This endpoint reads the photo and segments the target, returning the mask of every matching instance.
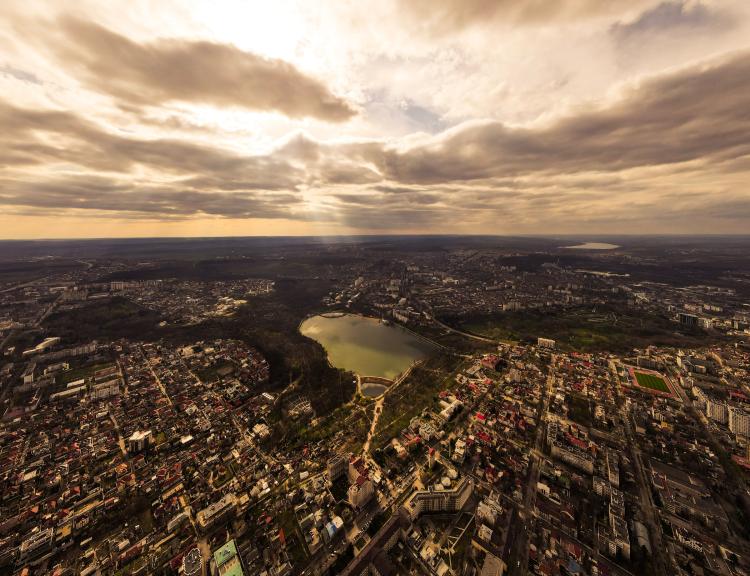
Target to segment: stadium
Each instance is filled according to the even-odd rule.
[[[629,370],[633,386],[654,394],[673,397],[675,394],[671,383],[667,377],[657,372],[643,369],[630,367]]]

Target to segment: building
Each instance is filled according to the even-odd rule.
[[[606,455],[606,460],[607,480],[613,487],[619,488],[619,482],[620,478],[619,469],[619,456],[617,452],[613,450],[607,450]]]
[[[32,534],[23,541],[19,547],[18,564],[24,564],[28,562],[32,562],[40,558],[46,554],[54,550],[54,529],[48,528]]]
[[[30,384],[34,382],[36,371],[36,362],[30,362],[25,368],[22,374],[23,384]]]
[[[451,460],[459,464],[462,464],[465,458],[466,452],[466,441],[462,439],[458,439],[455,444],[454,450],[451,456]]]
[[[654,370],[663,370],[665,366],[664,362],[660,359],[653,356],[647,355],[638,355],[637,358],[636,363],[638,367]]]
[[[120,392],[120,378],[116,378],[111,380],[96,384],[93,387],[90,394],[92,399],[105,399],[111,396],[117,396]]]
[[[476,510],[476,515],[478,519],[490,525],[495,525],[497,520],[503,513],[503,509],[499,502],[488,497],[479,503]]]
[[[327,540],[332,540],[337,533],[340,533],[344,525],[343,519],[339,516],[334,516],[325,526],[325,534],[327,534]]]
[[[388,558],[388,552],[395,546],[399,539],[404,538],[405,533],[409,528],[408,515],[403,508],[393,515],[382,527],[361,551],[346,567],[341,573],[341,576],[385,576],[385,574],[396,574],[395,569]]]
[[[463,405],[461,401],[452,396],[450,396],[450,402],[443,399],[440,400],[440,405],[441,409],[440,414],[441,419],[446,422],[450,420],[457,412]]]
[[[375,491],[373,483],[367,476],[362,475],[358,477],[356,481],[350,486],[347,493],[349,503],[356,508],[362,508],[371,500],[374,495]]]
[[[730,431],[738,435],[745,437],[750,437],[750,415],[740,408],[736,407],[730,407],[728,410],[728,423]]]
[[[360,457],[351,456],[349,460],[348,469],[348,478],[350,483],[354,483],[361,476],[368,476],[368,471],[366,463],[364,459]]]
[[[435,449],[435,448],[430,447],[428,450],[428,455],[427,464],[429,469],[432,469],[434,466],[437,458],[439,458],[439,455]]]
[[[329,482],[333,483],[342,476],[347,473],[348,467],[348,462],[346,458],[337,454],[330,458],[327,463],[327,470]]]
[[[77,398],[79,396],[83,396],[86,391],[86,387],[84,384],[83,386],[71,387],[57,393],[51,394],[49,398],[50,402],[64,401]]]
[[[717,401],[709,398],[706,404],[706,416],[712,420],[722,424],[727,424],[728,420],[728,411],[727,404],[721,401]]]
[[[191,548],[183,557],[182,562],[183,573],[187,576],[202,576],[204,572],[203,568],[204,568],[202,556],[199,548]]]
[[[219,576],[244,576],[244,571],[242,567],[242,563],[237,551],[235,540],[233,538],[213,553],[214,559]]]
[[[590,454],[580,449],[575,448],[571,446],[566,446],[555,440],[551,445],[551,455],[587,473],[592,474],[594,469],[594,461]]]
[[[595,493],[600,496],[608,496],[611,491],[611,484],[606,480],[598,476],[593,476],[592,483],[593,488]]]
[[[699,322],[698,321],[698,317],[697,315],[681,312],[678,315],[678,322],[683,325],[689,327],[697,327]]]
[[[183,510],[170,519],[167,525],[167,532],[171,533],[177,531],[183,526],[190,522],[189,516],[186,511]]]
[[[541,348],[554,349],[557,342],[553,339],[551,339],[539,337],[537,340],[537,346]]]
[[[473,492],[474,487],[474,483],[472,479],[468,477],[464,477],[452,488],[446,489],[440,484],[426,490],[414,492],[407,500],[404,506],[412,520],[413,520],[423,513],[446,512],[450,513],[459,511],[464,505]]]
[[[480,576],[503,576],[507,567],[504,561],[489,552],[485,557]]]
[[[611,524],[610,529],[611,532],[607,541],[608,551],[611,556],[615,557],[618,551],[627,559],[630,559],[630,539],[626,521],[620,517],[610,517]]]
[[[693,385],[692,388],[692,392],[695,398],[695,403],[701,410],[705,410],[708,401],[708,397],[705,393],[700,387]]]
[[[151,430],[145,431],[135,431],[128,439],[128,453],[137,453],[146,449],[151,445],[153,438]]]
[[[60,342],[60,337],[48,337],[40,343],[33,348],[23,351],[22,355],[24,358],[27,357],[42,353]]]
[[[233,514],[236,508],[236,498],[233,493],[229,493],[222,498],[197,513],[196,518],[198,526],[204,531],[207,531]]]

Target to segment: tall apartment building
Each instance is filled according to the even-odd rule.
[[[348,466],[348,462],[346,458],[337,454],[330,458],[327,463],[327,468],[328,478],[330,482],[333,482],[342,476],[347,473]]]
[[[590,454],[580,449],[564,445],[554,440],[551,445],[551,455],[591,475],[594,469],[594,460]]]
[[[373,498],[375,491],[373,482],[366,476],[359,476],[355,482],[350,486],[347,493],[349,502],[353,507],[361,509]]]
[[[742,408],[736,407],[730,407],[728,410],[728,423],[730,431],[738,435],[746,437],[750,437],[750,414],[746,413]]]
[[[473,492],[474,487],[474,483],[472,479],[468,477],[463,477],[452,489],[442,489],[442,487],[431,487],[427,490],[417,491],[407,500],[404,506],[413,521],[422,513],[437,512],[458,512],[464,505]]]
[[[722,424],[727,424],[729,411],[726,403],[708,398],[706,405],[706,414],[708,418]]]

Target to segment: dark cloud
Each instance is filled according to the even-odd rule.
[[[37,209],[88,210],[128,215],[153,216],[170,219],[200,216],[214,216],[232,218],[288,218],[292,208],[301,202],[299,195],[288,193],[265,193],[253,192],[231,193],[198,190],[176,183],[171,185],[135,182],[91,175],[58,177],[47,180],[28,179],[0,179],[0,206],[32,206]]]
[[[273,156],[280,159],[284,159],[299,167],[306,172],[307,176],[306,184],[313,186],[323,184],[367,184],[382,181],[382,176],[375,171],[372,166],[367,165],[359,151],[361,144],[328,144],[317,142],[303,133],[299,133],[291,137],[275,150]]]
[[[632,21],[615,23],[610,30],[614,38],[621,43],[641,42],[647,36],[670,34],[680,30],[690,33],[703,32],[717,32],[734,27],[735,23],[730,14],[720,11],[701,2],[688,2],[684,0],[671,0],[663,2],[643,12]]]
[[[404,192],[395,197],[390,195],[390,192],[383,191],[384,187],[374,186],[362,192],[333,194],[342,202],[361,205],[368,205],[388,210],[396,206],[404,206],[410,204],[435,204],[445,200],[450,201],[452,195],[439,192],[429,192],[413,189],[409,189],[408,193]]]
[[[626,91],[618,101],[605,108],[580,110],[543,127],[513,128],[498,122],[467,123],[409,148],[395,148],[380,141],[324,143],[298,133],[267,154],[252,155],[180,139],[148,139],[106,129],[71,112],[19,108],[0,102],[0,205],[20,210],[30,206],[42,211],[67,209],[154,219],[184,219],[198,216],[332,220],[361,229],[484,230],[507,218],[519,229],[536,230],[554,221],[557,230],[649,217],[661,210],[683,215],[682,222],[701,216],[737,227],[746,213],[745,192],[736,186],[748,169],[750,151],[750,53],[737,53],[729,58],[652,79]],[[719,196],[734,210],[709,209]],[[309,194],[318,200],[308,205]]]
[[[573,20],[606,14],[627,12],[640,4],[644,4],[646,0],[439,0],[398,0],[402,11],[417,30],[433,35],[444,35],[456,32],[473,26],[497,23],[510,25],[517,24],[538,24]]]
[[[302,201],[295,187],[304,181],[304,173],[284,160],[270,156],[243,156],[230,151],[180,140],[164,139],[146,140],[110,133],[70,112],[20,109],[0,102],[0,206],[29,206],[41,209],[80,210],[101,211],[128,215],[137,214],[175,219],[201,215],[242,218],[288,218]],[[75,170],[78,174],[64,175]]]
[[[335,95],[320,81],[303,73],[292,65],[281,60],[269,59],[243,51],[232,45],[209,42],[172,39],[140,44],[96,24],[73,18],[64,18],[59,21],[59,34],[50,37],[55,56],[74,74],[92,89],[112,95],[127,105],[159,105],[173,101],[194,102],[220,106],[231,106],[264,111],[276,111],[290,117],[311,117],[334,122],[347,120],[355,114],[353,108],[343,99]]]
[[[563,119],[548,127],[532,129],[512,128],[497,122],[474,123],[452,130],[425,144],[406,151],[386,150],[371,153],[371,158],[388,179],[402,183],[423,184],[472,180],[537,173],[562,173],[614,171],[637,167],[669,164],[699,159],[719,161],[750,154],[750,66],[750,53],[744,52],[712,65],[695,67],[645,82],[639,87],[632,89],[617,103],[607,108],[581,112]]]
[[[403,206],[390,206],[384,207],[371,204],[367,205],[345,205],[337,211],[336,215],[343,223],[359,229],[384,230],[404,229],[413,231],[443,229],[456,224],[456,210],[428,206],[423,208],[411,205]]]
[[[382,176],[370,168],[352,162],[338,161],[324,161],[312,172],[311,183],[332,184],[367,184],[382,181]]]
[[[28,83],[38,85],[43,84],[42,80],[32,73],[22,69],[14,67],[8,64],[0,67],[0,75],[13,78]]]
[[[157,170],[171,176],[199,176],[220,182],[225,185],[253,189],[286,189],[302,181],[302,173],[285,161],[268,156],[243,156],[226,150],[176,139],[141,139],[110,133],[70,112],[20,109],[0,101],[0,166],[44,165],[54,163],[68,163],[99,171],[127,173],[139,166]]]
[[[387,194],[410,194],[414,193],[418,191],[418,189],[400,186],[386,185],[380,185],[376,186],[372,186],[371,190]]]

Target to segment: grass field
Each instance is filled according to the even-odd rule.
[[[669,393],[671,392],[664,379],[657,375],[644,373],[635,371],[634,374],[638,384],[640,386],[652,389],[660,392]]]

